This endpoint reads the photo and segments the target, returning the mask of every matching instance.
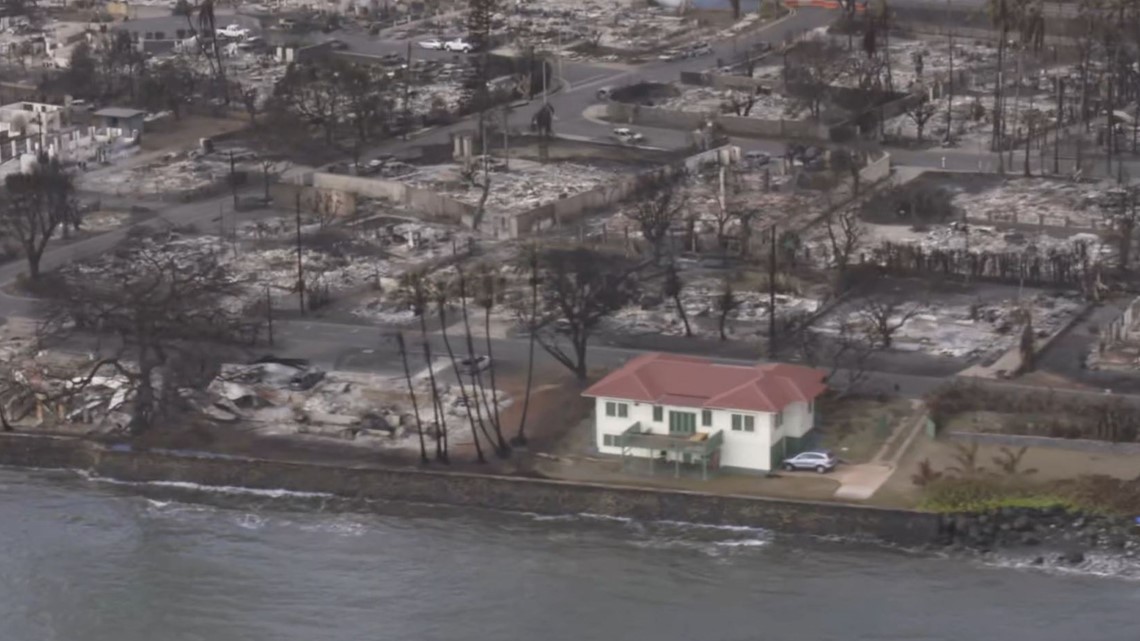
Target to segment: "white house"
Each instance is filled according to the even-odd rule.
[[[752,366],[718,364],[703,358],[653,352],[636,358],[587,389],[582,395],[595,398],[595,445],[600,453],[670,461],[678,471],[681,463],[700,464],[703,470],[722,468],[762,472],[777,468],[784,458],[801,451],[816,421],[815,401],[826,389],[823,371],[795,364],[764,363]]]

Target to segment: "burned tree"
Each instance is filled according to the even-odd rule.
[[[663,254],[664,245],[669,233],[688,201],[683,186],[686,176],[684,172],[678,171],[658,173],[643,179],[643,183],[634,195],[634,210],[632,215],[644,237],[651,246],[655,263],[659,262]]]
[[[856,316],[865,324],[865,330],[872,343],[887,349],[891,347],[895,333],[926,307],[921,302],[908,302],[902,295],[870,295],[862,300],[855,311]]]
[[[693,335],[688,317],[681,301],[681,294],[683,290],[684,283],[680,276],[675,263],[671,261],[665,268],[663,287],[663,295],[667,298],[673,301],[676,310],[683,323],[685,333],[685,337],[692,337]]]
[[[924,96],[920,101],[906,109],[905,113],[914,123],[916,127],[916,137],[919,144],[923,144],[923,136],[927,122],[936,114],[936,105],[932,103]]]
[[[718,325],[720,340],[723,341],[727,340],[726,327],[728,316],[741,305],[741,301],[736,295],[730,280],[727,277],[724,281],[722,290],[717,296],[715,303],[715,307],[718,313]]]
[[[77,229],[80,221],[72,177],[64,171],[59,161],[40,156],[36,165],[30,173],[12,173],[5,178],[5,192],[0,200],[0,231],[17,240],[22,248],[28,264],[29,278],[34,281],[39,279],[41,259],[49,241],[61,230],[65,235],[69,227]]]
[[[828,40],[808,40],[797,45],[785,59],[785,81],[798,97],[799,101],[806,107],[813,119],[820,119],[822,107],[831,94],[831,84],[845,72],[845,67],[842,62],[846,55],[842,47]]]
[[[542,295],[538,317],[535,323],[535,336],[540,346],[556,360],[575,374],[579,381],[585,381],[588,375],[587,360],[588,343],[601,320],[629,302],[636,291],[633,275],[638,267],[630,264],[620,255],[593,251],[583,248],[550,248],[543,251],[540,257],[540,272]]]
[[[100,371],[113,370],[128,381],[131,433],[139,434],[155,426],[157,418],[172,419],[190,407],[183,397],[183,389],[206,385],[212,378],[221,358],[215,348],[253,340],[260,328],[260,314],[254,320],[241,299],[242,287],[211,251],[196,251],[176,257],[144,239],[118,252],[98,269],[73,270],[66,275],[51,304],[47,324],[53,339],[64,338],[75,330],[92,331],[117,337],[117,347],[97,360],[87,380]]]
[[[858,220],[858,212],[852,208],[837,212],[833,211],[827,214],[824,220],[830,249],[832,262],[836,270],[837,280],[837,288],[842,290],[848,285],[847,280],[848,271],[855,253],[861,244],[864,236],[864,229]]]

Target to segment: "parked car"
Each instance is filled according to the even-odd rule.
[[[697,43],[690,48],[689,55],[693,57],[708,55],[713,53],[711,46],[707,43]]]
[[[241,26],[240,24],[234,23],[225,26],[217,32],[219,36],[235,39],[243,39],[250,34],[250,30]]]
[[[462,38],[457,38],[453,40],[445,42],[443,47],[445,51],[453,52],[470,53],[473,49],[473,45]]]
[[[492,360],[486,355],[477,355],[463,359],[458,363],[459,373],[474,376],[489,368]]]
[[[643,135],[632,130],[631,129],[622,127],[613,129],[612,134],[620,141],[624,143],[634,143],[643,141],[644,139]]]
[[[771,159],[770,154],[760,151],[749,151],[744,154],[744,158],[747,164],[754,167],[761,167],[767,165]]]
[[[677,50],[669,50],[659,55],[657,59],[668,62],[677,60],[685,57],[681,51]]]
[[[418,42],[418,46],[423,49],[430,50],[442,50],[444,47],[444,42],[437,38],[428,38],[430,39]]]
[[[820,450],[816,451],[806,451],[798,454],[783,461],[783,468],[788,471],[803,470],[813,470],[821,474],[831,471],[838,465],[839,461],[832,452],[825,450]]]

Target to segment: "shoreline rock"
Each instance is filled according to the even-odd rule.
[[[1140,530],[1129,518],[1071,512],[1059,507],[1044,508],[1003,508],[987,512],[959,513],[946,514],[942,516],[939,528],[943,546],[981,551],[1003,548],[1047,547],[1062,550],[1058,562],[1075,565],[1084,561],[1084,550],[1102,550],[1125,553],[1128,557],[1140,552]]]

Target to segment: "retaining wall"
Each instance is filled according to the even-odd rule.
[[[431,191],[410,186],[398,181],[320,172],[315,172],[308,177],[308,181],[314,188],[335,190],[361,196],[387,200],[407,206],[413,214],[420,215],[423,219],[436,220],[457,224],[462,222],[465,216],[471,216],[478,207],[443,196]]]
[[[822,536],[867,537],[902,545],[921,545],[938,541],[940,519],[936,514],[829,503],[759,498],[486,475],[389,468],[352,468],[268,460],[178,455],[168,452],[110,450],[78,439],[3,434],[0,438],[0,465],[28,467],[82,469],[107,478],[132,482],[168,481],[208,485],[327,493],[341,496],[385,500],[398,500],[550,514],[588,513],[648,520],[673,520],[708,524],[746,526]]]

